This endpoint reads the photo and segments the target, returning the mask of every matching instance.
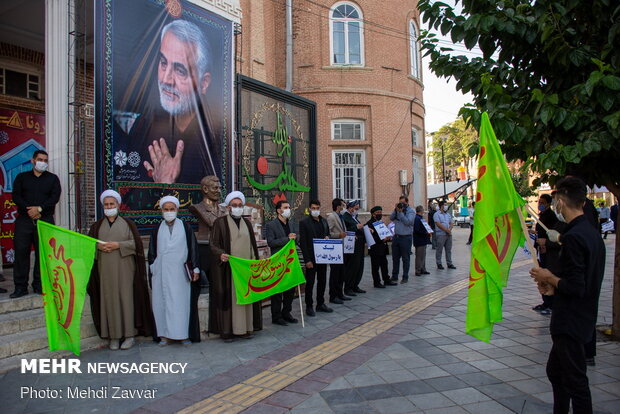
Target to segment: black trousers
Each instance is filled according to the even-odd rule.
[[[18,217],[15,223],[14,244],[15,253],[14,268],[14,282],[16,291],[27,291],[30,271],[30,259],[31,249],[34,245],[35,253],[35,262],[33,272],[33,280],[32,285],[33,289],[41,290],[41,283],[39,261],[38,236],[35,222],[28,217]]]
[[[553,344],[550,353],[546,369],[547,375],[551,383],[553,389],[554,403],[553,414],[568,414],[571,400],[574,414],[592,413],[592,402],[586,368],[584,345],[575,339],[567,335],[552,335]]]
[[[331,264],[330,267],[329,290],[329,296],[331,301],[335,298],[339,298],[344,296],[343,290],[344,280],[344,264]]]
[[[272,321],[276,321],[286,315],[287,316],[291,315],[292,307],[292,302],[294,295],[294,287],[281,293],[271,296],[271,309]]]
[[[327,264],[319,264],[313,263],[313,268],[306,268],[305,302],[307,307],[313,307],[313,290],[316,278],[317,284],[317,290],[316,301],[317,305],[325,304],[324,296],[326,288],[326,284]]]
[[[359,287],[363,274],[364,256],[364,244],[358,244],[356,241],[354,253],[352,254],[345,255],[345,290],[354,290]]]
[[[380,285],[382,279],[385,283],[386,282],[390,281],[390,277],[388,273],[388,263],[387,258],[385,254],[381,255],[371,255],[371,267],[374,286]],[[381,277],[379,276],[381,271]]]

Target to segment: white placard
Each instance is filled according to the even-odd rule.
[[[381,240],[384,240],[389,237],[392,237],[393,235],[392,231],[387,227],[383,221],[379,221],[372,223],[374,228],[378,235]]]
[[[351,232],[347,231],[346,236],[343,240],[343,250],[344,254],[352,254],[354,253],[355,245],[355,232]]]
[[[604,222],[601,227],[602,227],[602,232],[610,232],[614,231],[614,226],[613,221],[609,220],[605,222]]]
[[[368,225],[365,225],[363,228],[366,241],[368,248],[372,247],[376,243],[373,237],[370,229]]]
[[[422,218],[422,223],[428,233],[432,233],[434,232],[428,223],[423,219]]]
[[[313,239],[314,255],[316,264],[343,264],[343,244],[342,240],[324,239]]]

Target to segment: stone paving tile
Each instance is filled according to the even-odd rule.
[[[510,397],[518,396],[524,393],[508,384],[504,383],[499,384],[493,384],[478,386],[476,389],[486,395],[495,400],[503,398]]]
[[[438,391],[445,391],[454,389],[467,388],[468,384],[461,380],[456,377],[450,376],[434,378],[424,380],[425,383],[431,386]]]
[[[426,367],[415,368],[412,372],[419,378],[424,379],[447,376],[449,375],[449,373],[436,366],[430,366]]]
[[[387,398],[390,398],[400,396],[400,394],[395,388],[388,384],[383,384],[374,386],[360,387],[356,388],[357,391],[365,401],[376,400]]]
[[[525,379],[531,378],[526,374],[522,372],[516,370],[512,368],[504,368],[504,369],[485,371],[487,373],[497,378],[502,381],[520,380]]]
[[[432,387],[421,380],[416,380],[412,381],[408,381],[397,383],[393,383],[392,385],[402,396],[417,395],[417,394],[430,393],[435,391]]]
[[[391,398],[377,399],[368,403],[377,411],[381,413],[388,414],[400,414],[415,413],[420,411],[415,405],[405,398],[400,396]]]
[[[365,386],[383,384],[387,382],[378,374],[370,373],[371,374],[349,375],[345,376],[346,380],[354,387],[358,387]]]
[[[483,372],[477,372],[475,373],[458,374],[457,377],[465,382],[469,385],[475,387],[482,385],[494,384],[502,381],[498,378]]]
[[[387,383],[391,383],[408,381],[420,379],[412,372],[407,370],[397,370],[395,371],[389,371],[377,374]]]
[[[440,368],[449,373],[455,375],[459,374],[474,373],[481,372],[477,368],[467,363],[463,362],[447,364],[440,364]]]
[[[450,407],[455,405],[454,401],[453,401],[442,394],[438,392],[432,392],[421,394],[411,395],[407,397],[415,406],[423,410],[426,410],[435,408]]]
[[[444,391],[443,390],[442,394],[448,397],[458,405],[462,405],[467,404],[490,400],[491,398],[477,390],[471,387],[456,389]]]
[[[549,382],[542,381],[538,379],[524,379],[526,380],[511,381],[506,383],[509,385],[517,389],[526,394],[531,394],[539,392],[542,390],[549,391],[551,390],[551,386]]]
[[[328,405],[332,407],[336,405],[343,404],[355,403],[359,401],[363,401],[362,397],[359,395],[355,389],[346,389],[342,390],[321,391],[320,393],[321,397],[326,401]]]
[[[311,396],[296,406],[295,408],[323,408],[328,409],[328,405],[326,401],[322,398],[320,394],[319,395],[318,393]]]
[[[514,412],[501,404],[495,401],[485,401],[483,402],[463,405],[462,408],[473,414],[510,414],[514,413]]]
[[[445,407],[433,409],[430,409],[423,412],[426,414],[467,414],[466,410],[460,407],[456,406],[453,406],[449,407]]]
[[[330,407],[335,414],[378,414],[379,412],[373,407],[366,403],[357,403],[353,404],[343,404]]]
[[[309,397],[307,394],[282,390],[275,393],[261,401],[264,403],[288,409],[290,409],[294,407]]]
[[[244,414],[280,414],[287,413],[290,411],[285,408],[267,404],[261,402],[261,403],[256,404],[243,411]]]

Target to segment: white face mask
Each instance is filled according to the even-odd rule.
[[[560,210],[561,210],[562,205],[558,202],[556,202],[553,207],[554,207],[555,213],[557,217],[560,222],[566,223],[566,220]]]
[[[167,212],[163,212],[163,218],[166,220],[164,221],[170,222],[175,220],[177,216],[177,212],[175,211],[165,211]]]
[[[46,171],[48,167],[48,163],[41,161],[36,161],[35,164],[34,168],[39,172],[44,172]]]
[[[282,216],[283,217],[287,219],[291,216],[291,210],[290,208],[288,209],[284,209],[281,214]]]
[[[230,213],[232,217],[239,218],[242,216],[244,207],[231,207]]]
[[[443,206],[443,211],[446,212],[448,211],[448,206],[446,205]]]
[[[106,217],[113,217],[117,215],[118,215],[118,209],[116,208],[112,208],[110,209],[104,209],[104,213]]]
[[[438,205],[434,207],[434,209],[435,211],[439,211],[439,206]]]
[[[312,217],[316,218],[320,216],[321,213],[320,210],[311,210],[310,212]]]

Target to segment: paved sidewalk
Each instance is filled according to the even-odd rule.
[[[253,391],[264,397],[244,412],[345,413],[407,413],[411,412],[454,413],[550,412],[551,389],[543,371],[551,341],[548,332],[548,318],[530,310],[540,299],[527,273],[530,265],[518,255],[505,297],[504,322],[496,326],[491,344],[486,344],[463,334],[469,249],[464,245],[469,229],[456,229],[453,258],[458,270],[435,270],[433,250],[427,249],[427,267],[432,274],[424,277],[411,276],[408,284],[373,290],[368,257],[362,287],[369,291],[344,305],[331,305],[336,312],[306,319],[306,326],[273,326],[268,322],[269,309],[264,309],[265,327],[254,339],[226,344],[215,337],[189,347],[171,346],[163,349],[150,342],[143,342],[129,351],[94,350],[81,354],[82,365],[88,362],[188,362],[186,374],[55,374],[21,374],[17,369],[0,376],[0,400],[10,413],[69,412],[173,412],[183,409],[190,413],[204,410],[215,401],[223,401],[237,393],[250,399]],[[595,408],[600,412],[620,412],[620,347],[619,343],[598,343],[597,366],[589,370]],[[114,400],[110,398],[78,399],[22,399],[19,392],[24,387],[59,389],[74,386],[96,388],[118,386],[130,389],[157,389],[156,399]],[[599,324],[611,323],[611,296],[614,235],[607,239],[608,261],[600,307]],[[299,307],[296,301],[294,315],[299,318]]]

